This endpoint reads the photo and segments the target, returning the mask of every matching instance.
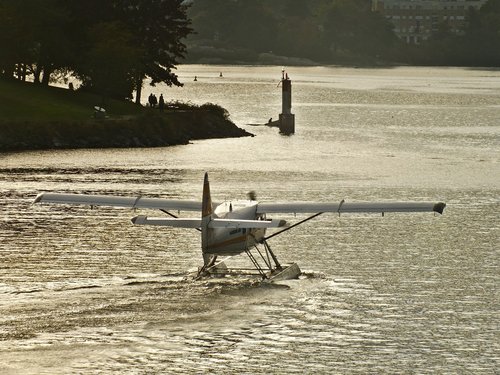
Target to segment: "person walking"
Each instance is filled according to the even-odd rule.
[[[164,111],[165,103],[163,96],[163,94],[160,94],[159,101],[159,111],[162,112]]]

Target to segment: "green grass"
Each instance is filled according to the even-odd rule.
[[[81,121],[91,118],[94,112],[93,108],[101,103],[102,99],[100,96],[84,92],[72,91],[66,89],[53,87],[45,87],[40,85],[36,85],[31,83],[0,79],[0,122],[36,121],[50,121],[59,120]],[[105,107],[109,116],[116,117],[139,114],[145,109],[130,102],[107,99]]]
[[[200,106],[183,103],[169,103],[164,113],[128,102],[108,99],[104,106],[107,111],[108,119],[93,119],[94,106],[100,105],[102,98],[93,94],[52,87],[47,87],[11,80],[7,81],[0,79],[0,152],[39,149],[80,148],[133,147],[155,147],[186,143],[191,139],[202,139],[247,136],[251,134],[239,128],[229,120],[229,115],[224,108],[210,103]]]

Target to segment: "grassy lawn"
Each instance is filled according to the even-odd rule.
[[[93,107],[101,103],[102,97],[93,94],[69,90],[61,88],[40,86],[31,83],[0,79],[0,122],[13,121],[45,121],[62,120],[81,121],[91,118],[94,112]],[[132,103],[109,99],[107,98],[105,108],[109,117],[139,114],[145,109]]]

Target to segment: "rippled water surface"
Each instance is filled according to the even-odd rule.
[[[499,309],[500,71],[443,68],[348,69],[344,68],[290,68],[297,133],[289,137],[280,136],[274,128],[252,126],[280,113],[280,67],[190,66],[178,68],[185,88],[145,87],[165,97],[198,103],[215,102],[228,109],[234,122],[257,135],[252,138],[198,141],[186,146],[152,149],[27,152],[0,155],[0,374],[130,373],[339,373],[498,374],[500,363]],[[188,274],[201,264],[199,232],[172,228],[133,227],[128,220],[138,213],[119,209],[30,205],[40,191],[76,192],[200,199],[204,172],[209,171],[214,200],[241,198],[254,189],[261,201],[444,200],[448,205],[443,217],[430,214],[391,214],[384,217],[324,215],[270,241],[282,262],[296,261],[307,274],[300,279],[267,286],[248,279],[194,281]],[[300,220],[300,216],[283,215],[287,221]],[[233,261],[245,265],[244,258]]]

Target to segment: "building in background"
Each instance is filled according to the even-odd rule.
[[[397,36],[409,44],[418,44],[422,41],[427,39],[438,30],[441,25],[446,25],[449,31],[459,35],[463,33],[467,26],[467,16],[473,10],[478,11],[488,0],[372,0],[372,11],[378,11],[394,24],[394,31]]]

